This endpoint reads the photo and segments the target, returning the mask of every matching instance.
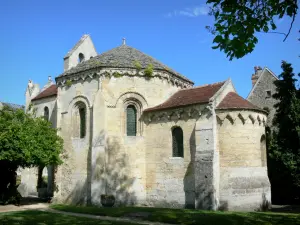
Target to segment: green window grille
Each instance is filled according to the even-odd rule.
[[[50,108],[46,107],[44,109],[44,119],[48,121],[49,119],[49,109]]]
[[[172,141],[173,153],[173,157],[182,157],[184,156],[183,139],[183,132],[181,128],[179,127],[175,127],[172,131]]]
[[[84,138],[86,134],[86,111],[84,107],[80,108],[79,109],[80,125],[80,138]]]
[[[127,114],[127,132],[127,136],[136,136],[137,126],[137,113],[136,109],[133,105],[129,105],[127,108],[126,112]]]

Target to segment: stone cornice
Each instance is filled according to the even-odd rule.
[[[154,122],[170,121],[174,119],[178,120],[187,118],[196,119],[200,117],[205,114],[208,110],[205,106],[207,105],[194,105],[192,106],[182,107],[180,108],[168,109],[160,111],[146,112],[144,112],[143,117],[145,122],[149,123]]]
[[[217,118],[219,122],[219,124],[223,124],[223,123],[227,118],[232,124],[236,123],[237,120],[240,120],[243,124],[248,123],[261,126],[266,126],[266,124],[267,116],[262,113],[249,110],[228,110],[226,111],[218,111],[217,114]]]
[[[116,74],[121,77],[123,76],[134,77],[143,77],[146,79],[151,79],[155,77],[157,77],[161,79],[163,79],[172,84],[175,86],[183,88],[188,88],[192,87],[192,83],[189,82],[181,78],[175,76],[169,72],[165,71],[157,70],[153,70],[153,74],[152,77],[147,77],[144,75],[144,71],[139,71],[138,73],[136,69],[122,68],[96,68],[90,70],[81,72],[79,73],[68,75],[61,77],[57,77],[56,80],[57,86],[65,86],[68,80],[73,81],[85,80],[89,78],[92,79],[102,77],[115,77]]]

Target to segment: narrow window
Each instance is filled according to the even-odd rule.
[[[79,55],[78,59],[79,63],[83,62],[85,58],[84,55],[85,54],[79,53]]]
[[[80,138],[84,138],[86,134],[86,112],[85,107],[80,107],[79,109],[80,125]]]
[[[267,90],[266,93],[266,98],[271,98],[272,97],[271,92],[271,90]]]
[[[183,132],[181,128],[179,127],[175,127],[172,131],[172,137],[173,157],[184,157],[183,140]]]
[[[126,110],[126,114],[127,132],[127,136],[136,136],[137,126],[137,113],[136,109],[133,105],[129,105]]]
[[[48,121],[49,121],[49,108],[46,106],[44,109],[44,119]]]

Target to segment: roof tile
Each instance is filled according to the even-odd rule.
[[[160,70],[164,70],[192,84],[194,83],[184,76],[171,69],[157,60],[150,56],[134,48],[127,45],[122,45],[112,49],[108,51],[94,57],[81,63],[60,75],[58,76],[60,77],[81,72],[92,69],[100,67],[123,68],[136,68],[135,63],[138,62],[140,63],[142,68],[145,69],[149,64],[153,64],[153,69]]]
[[[32,101],[41,99],[49,97],[56,96],[57,94],[57,88],[55,84],[54,84],[50,86],[38,94],[37,96],[32,99]]]
[[[217,109],[251,109],[263,111],[262,109],[254,105],[234,92],[229,92],[225,97],[219,104],[217,107]]]
[[[194,104],[205,103],[209,102],[209,99],[214,96],[215,93],[222,87],[225,82],[226,81],[197,87],[185,89],[180,90],[174,94],[167,100],[163,103],[154,107],[146,109],[145,112],[149,111],[153,111],[166,109],[179,107],[181,106],[185,106]]]

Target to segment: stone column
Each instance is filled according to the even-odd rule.
[[[196,196],[195,201],[196,209],[217,210],[218,206],[218,192],[219,186],[218,182],[219,178],[219,157],[217,149],[217,145],[216,118],[215,114],[214,109],[206,110],[196,123],[195,136],[196,143],[195,162],[195,194]]]

